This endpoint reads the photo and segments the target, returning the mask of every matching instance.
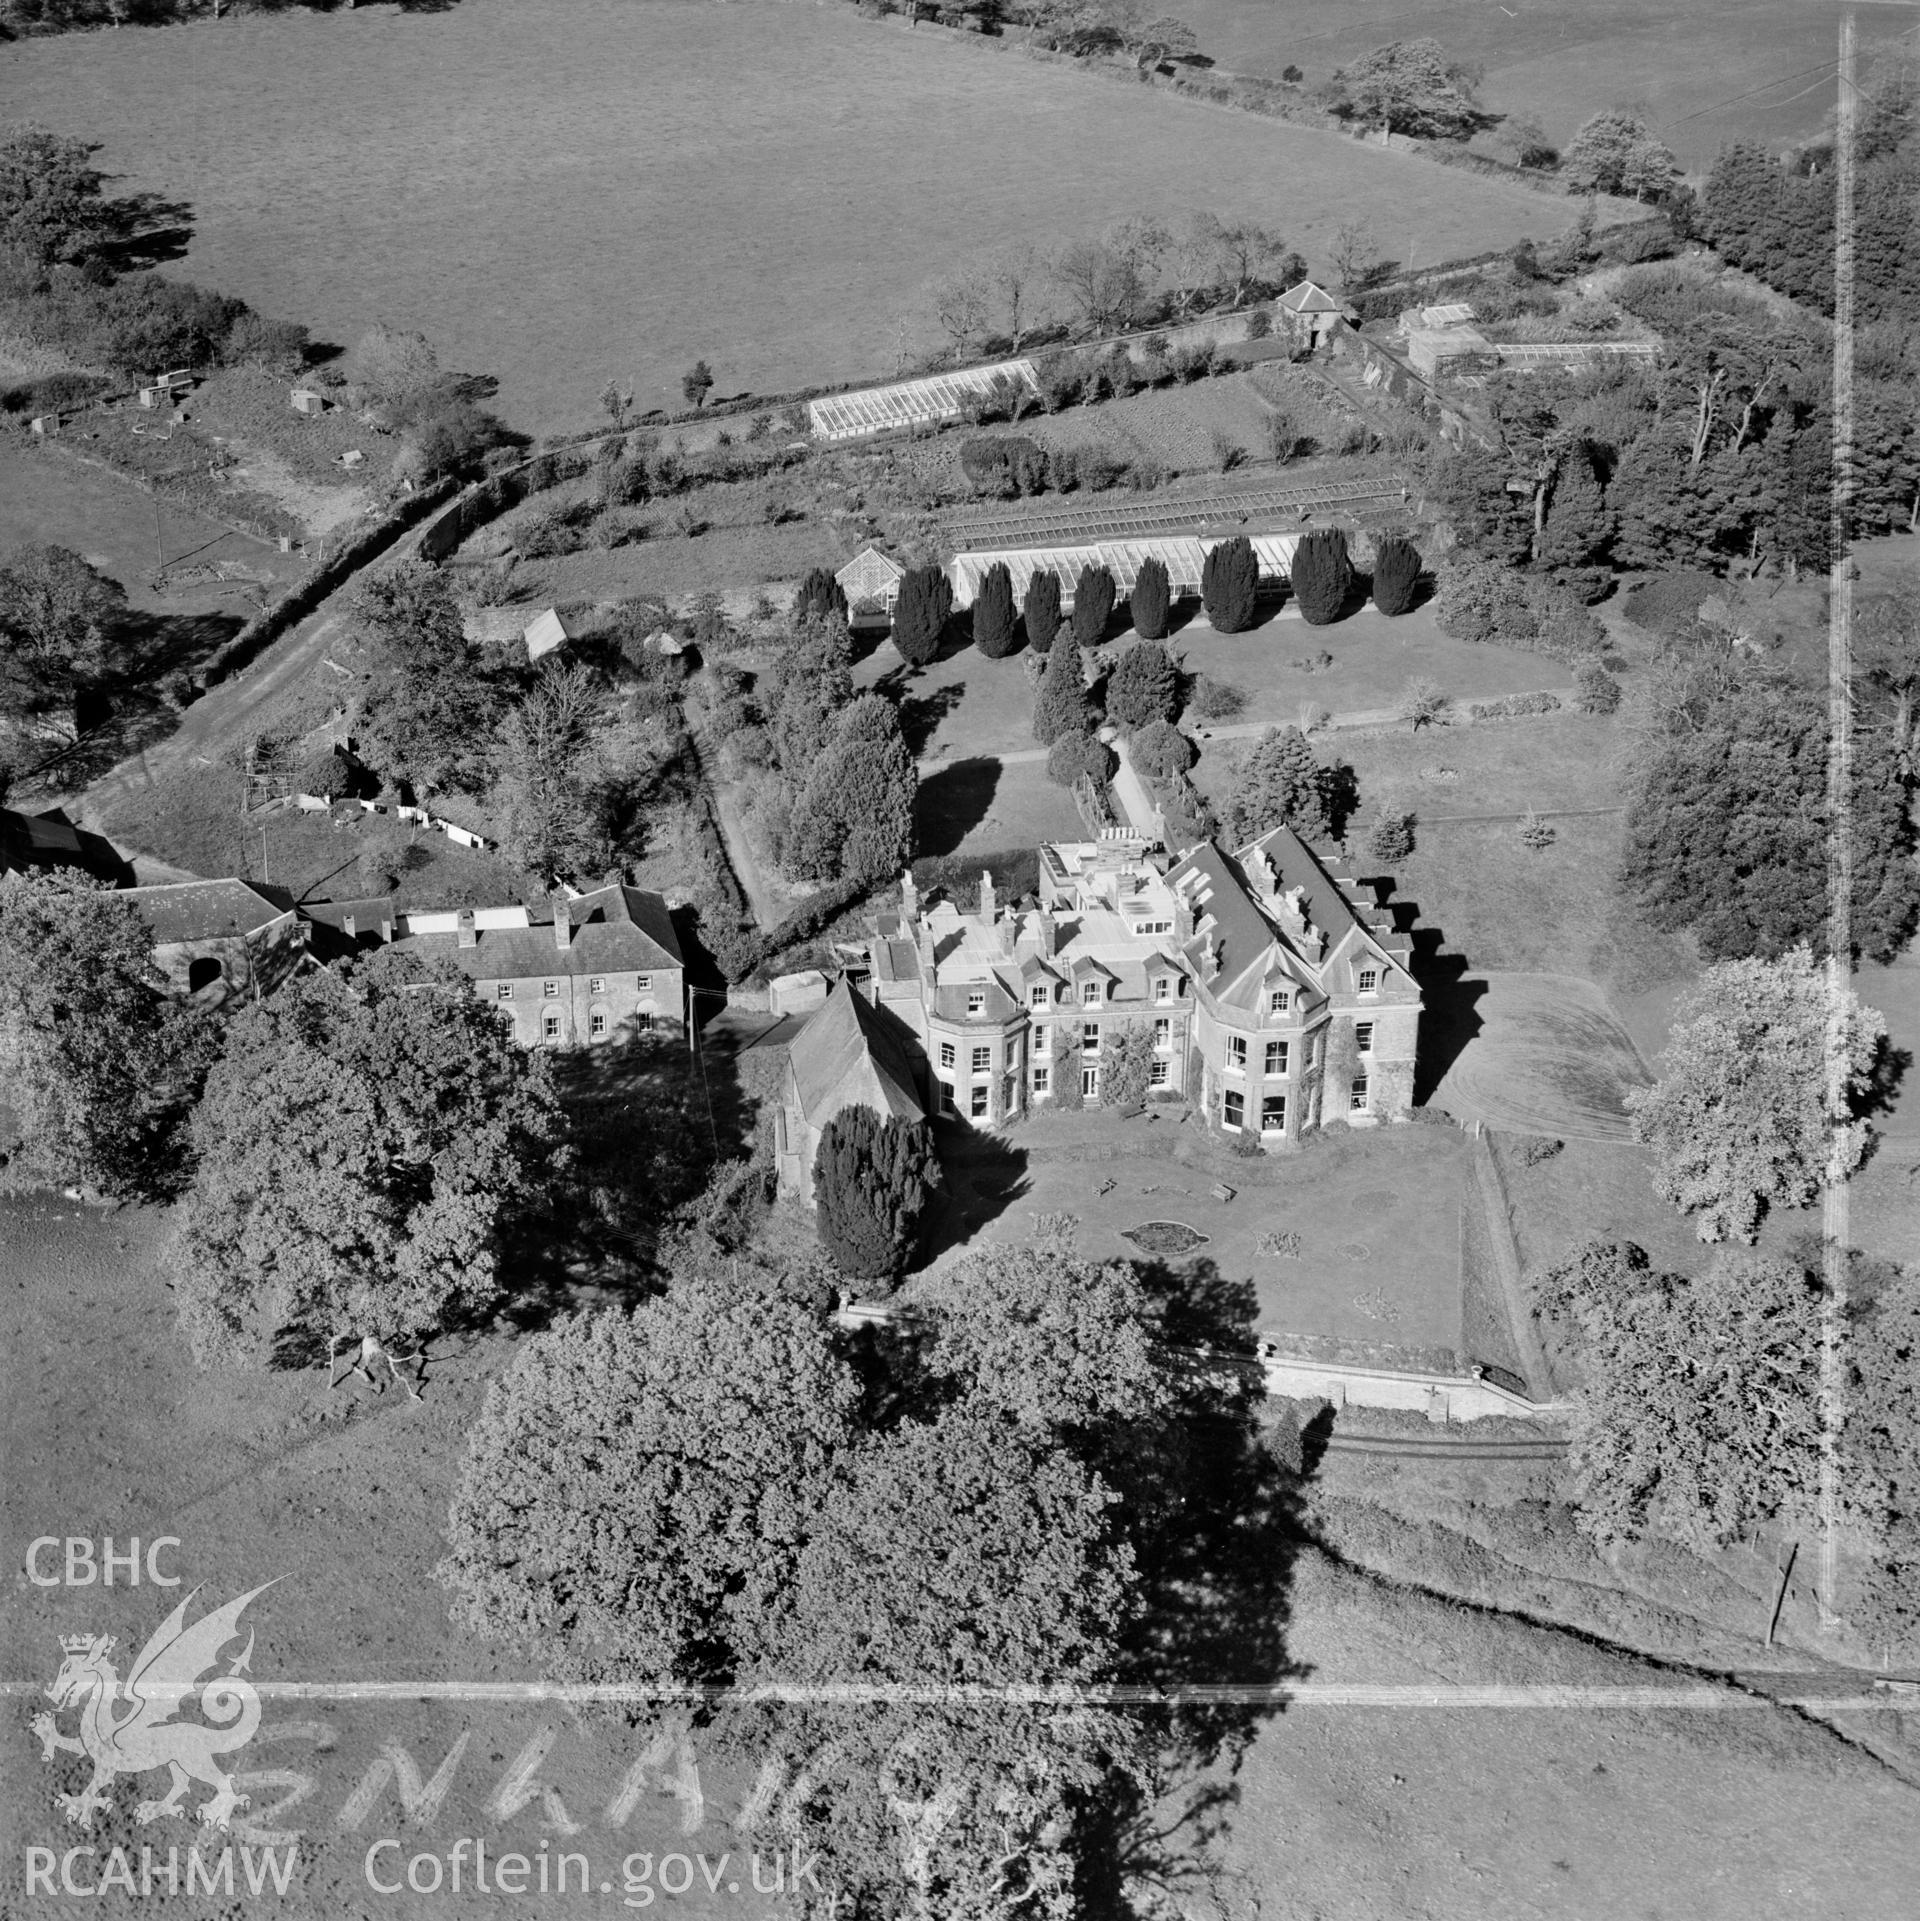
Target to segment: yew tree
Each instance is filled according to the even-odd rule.
[[[1235,536],[1210,549],[1202,565],[1202,599],[1209,622],[1217,632],[1231,634],[1247,630],[1253,625],[1258,587],[1258,565],[1251,543],[1245,536]]]
[[[1130,595],[1130,615],[1136,632],[1142,640],[1158,640],[1164,638],[1168,630],[1171,601],[1170,579],[1166,567],[1158,558],[1149,556],[1141,565]]]
[[[1421,555],[1411,542],[1401,536],[1391,535],[1382,539],[1377,546],[1371,584],[1371,594],[1375,606],[1382,615],[1395,616],[1412,609],[1422,566]]]
[[[892,636],[896,647],[907,664],[917,667],[929,664],[936,656],[952,612],[952,586],[943,570],[935,565],[908,568],[900,583],[893,621]]]
[[[1329,528],[1312,530],[1302,537],[1292,557],[1290,574],[1293,596],[1303,618],[1311,625],[1325,625],[1337,619],[1346,602],[1352,584],[1352,567],[1344,531]]]
[[[1171,721],[1178,709],[1179,691],[1178,674],[1170,654],[1159,642],[1142,640],[1120,653],[1107,682],[1105,705],[1110,718],[1130,732],[1160,721]]]
[[[1086,684],[1080,644],[1071,628],[1061,628],[1036,691],[1033,724],[1035,739],[1048,747],[1062,737],[1090,734],[1094,726],[1094,710]]]
[[[814,1191],[821,1244],[840,1271],[853,1279],[895,1281],[918,1253],[928,1206],[940,1183],[940,1164],[930,1129],[924,1122],[881,1116],[871,1108],[856,1105],[842,1110],[824,1129],[814,1165]]]
[[[848,604],[844,590],[832,570],[818,565],[809,570],[796,589],[792,610],[792,618],[796,625],[813,620],[835,619],[844,624],[848,617]]]
[[[1044,656],[1049,652],[1061,624],[1061,590],[1058,576],[1049,567],[1035,569],[1029,579],[1023,601],[1023,622],[1028,644],[1036,653]]]
[[[1018,640],[1010,571],[1004,562],[996,562],[987,571],[971,609],[972,633],[975,647],[987,659],[1002,659],[1013,652]]]
[[[1103,638],[1112,615],[1116,596],[1115,582],[1109,570],[1101,565],[1089,565],[1082,570],[1076,585],[1072,620],[1075,636],[1083,647],[1095,645]]]

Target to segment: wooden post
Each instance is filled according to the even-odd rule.
[[[1765,1646],[1769,1648],[1773,1646],[1778,1621],[1782,1611],[1791,1575],[1797,1557],[1798,1545],[1797,1539],[1790,1547],[1781,1571],[1780,1582],[1766,1632]]]

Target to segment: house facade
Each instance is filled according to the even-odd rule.
[[[932,1112],[989,1127],[1049,1105],[1099,1104],[1111,1097],[1118,1043],[1148,1042],[1147,1096],[1187,1101],[1212,1128],[1278,1150],[1331,1121],[1363,1126],[1405,1117],[1411,1107],[1421,1004],[1408,935],[1395,931],[1341,864],[1319,856],[1285,825],[1230,855],[1206,842],[1177,859],[1133,835],[1041,847],[1037,894],[1019,907],[1001,901],[988,874],[971,913],[945,900],[924,907],[910,878],[903,879],[899,909],[880,916],[868,947],[864,982],[834,990],[868,999],[912,1055],[907,1072]],[[798,1051],[822,1015],[815,1015],[793,1044]],[[803,1118],[790,1097],[785,1126]]]
[[[419,911],[397,909],[389,898],[314,904],[303,910],[315,925],[315,951],[324,958],[390,944],[427,958],[449,960],[472,980],[477,996],[510,1019],[515,1037],[524,1047],[590,1045],[647,1033],[683,1036],[686,1017],[685,964],[664,898],[620,883],[587,892],[557,895],[545,903]]]

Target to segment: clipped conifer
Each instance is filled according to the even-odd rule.
[[[827,1122],[813,1166],[818,1228],[823,1248],[843,1274],[860,1279],[893,1281],[909,1264],[920,1246],[926,1208],[941,1178],[937,1153],[927,1124],[898,1118],[885,1119],[866,1106],[849,1106]]]
[[[1160,640],[1167,634],[1171,602],[1170,582],[1166,567],[1159,559],[1150,557],[1142,564],[1130,596],[1130,611],[1135,632],[1144,640]]]
[[[1036,692],[1033,725],[1036,740],[1047,747],[1063,736],[1079,736],[1093,732],[1093,707],[1086,687],[1081,649],[1070,627],[1062,627],[1047,660],[1045,670]]]
[[[987,572],[971,608],[974,646],[988,659],[1001,659],[1014,652],[1018,638],[1010,572],[1005,563],[997,562]]]
[[[923,666],[934,660],[952,611],[952,588],[942,568],[929,565],[909,568],[901,580],[894,615],[892,637],[901,658],[914,667]]]
[[[1202,599],[1210,623],[1218,633],[1230,634],[1245,631],[1253,625],[1257,592],[1258,570],[1253,548],[1246,536],[1235,536],[1209,550],[1202,568]]]
[[[1083,647],[1096,645],[1104,635],[1114,608],[1116,592],[1113,576],[1104,566],[1090,565],[1082,569],[1075,590],[1073,624],[1075,637]]]
[[[1058,577],[1050,568],[1039,568],[1030,576],[1023,602],[1023,621],[1029,646],[1038,654],[1047,655],[1061,623],[1061,595]]]
[[[1371,586],[1372,602],[1382,614],[1393,616],[1405,613],[1412,608],[1422,563],[1418,550],[1403,537],[1395,535],[1382,539],[1377,547]]]
[[[791,615],[796,623],[813,618],[834,617],[844,623],[848,618],[848,603],[843,589],[832,571],[823,566],[815,566],[809,570],[796,591]]]
[[[1351,587],[1352,569],[1344,531],[1330,529],[1316,529],[1303,536],[1292,557],[1291,578],[1293,593],[1303,618],[1311,625],[1325,625],[1339,617]]]

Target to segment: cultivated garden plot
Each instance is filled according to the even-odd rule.
[[[1237,462],[1266,461],[1270,458],[1267,424],[1273,413],[1247,375],[1233,374],[1197,381],[1185,386],[1149,390],[1089,407],[1073,407],[1055,415],[1028,415],[1015,429],[1051,449],[1099,447],[1120,457],[1182,474],[1223,471],[1223,447],[1235,448]]]
[[[711,362],[722,393],[888,377],[906,315],[911,346],[933,346],[922,288],[957,257],[1015,239],[1054,246],[1142,210],[1168,218],[1223,200],[1278,227],[1316,266],[1342,222],[1412,220],[1436,254],[1468,255],[1567,225],[1567,202],[1244,114],[1229,113],[965,43],[964,35],[872,25],[852,10],[654,0],[642,18],[620,0],[562,0],[535,13],[508,0],[471,0],[446,15],[386,11],[221,21],[219,31],[32,40],[7,51],[12,112],[105,144],[104,163],[133,187],[192,188],[197,222],[183,272],[343,343],[377,320],[430,333],[445,365],[498,375],[500,410],[514,426],[540,433],[585,421],[609,378],[634,391],[640,407],[680,407],[679,375],[699,357]],[[500,137],[532,121],[538,138]]]

